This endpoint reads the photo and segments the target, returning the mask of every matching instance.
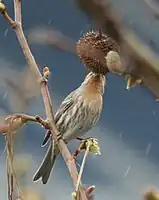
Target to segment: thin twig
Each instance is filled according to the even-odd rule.
[[[56,127],[54,119],[53,110],[50,96],[47,84],[47,82],[41,74],[39,70],[35,60],[32,54],[22,29],[22,23],[20,23],[21,17],[21,1],[19,0],[14,0],[15,17],[16,18],[14,19],[19,21],[15,21],[15,26],[10,26],[14,29],[21,47],[25,56],[28,65],[32,71],[35,75],[39,83],[41,88],[41,92],[43,99],[45,108],[46,116],[50,124],[50,129],[53,136],[52,138],[56,141],[59,147],[62,157],[63,157],[73,181],[75,188],[77,184],[77,182],[78,172],[74,161],[69,161],[73,159],[72,158],[71,154],[69,151],[66,145],[62,139],[58,140],[57,135],[59,135],[59,133]],[[82,186],[79,187],[80,196],[82,200],[87,200],[86,194]],[[8,15],[4,18],[9,22],[10,18]]]
[[[8,131],[6,136],[7,150],[7,168],[8,184],[8,198],[9,200],[13,200],[13,197],[16,192],[18,192],[18,197],[19,195],[22,200],[23,198],[21,192],[20,186],[17,179],[15,170],[14,169],[14,164],[13,166],[14,158],[13,141],[13,134],[9,131]],[[16,190],[18,191],[15,191]]]
[[[86,149],[82,162],[79,173],[76,187],[76,192],[78,192],[79,186],[81,183],[81,179],[83,172],[87,157],[89,153],[89,149],[91,144],[89,143],[91,142],[89,142]]]
[[[37,122],[42,125],[45,129],[49,129],[49,122],[48,124],[47,120],[42,119],[40,116],[36,115],[35,117],[36,121]]]
[[[3,11],[1,12],[3,17],[7,20],[8,24],[13,28],[15,23],[14,22],[11,17],[10,17],[6,11]]]
[[[14,15],[15,21],[21,24],[22,22],[21,9],[21,0],[14,0]]]
[[[21,121],[21,124],[24,124],[29,121],[33,122],[38,123],[46,129],[49,129],[49,122],[48,124],[47,120],[42,119],[41,117],[37,115],[35,116],[33,116],[21,113],[15,113],[12,115],[10,115],[5,118],[5,120],[9,122],[8,120],[12,119],[16,119],[17,121],[18,117]]]

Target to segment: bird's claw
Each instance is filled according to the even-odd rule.
[[[73,155],[74,158],[76,159],[80,152],[81,152],[79,148],[78,148]]]
[[[85,151],[88,147],[89,149],[89,153],[95,154],[99,154],[100,156],[100,148],[98,144],[98,140],[95,138],[89,137],[85,139],[84,139],[80,142],[79,146],[74,155],[77,157],[77,156],[80,152]]]
[[[62,140],[62,136],[60,132],[58,132],[57,136],[57,140],[58,142],[61,138]]]

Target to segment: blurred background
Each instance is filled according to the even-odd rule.
[[[102,156],[89,156],[84,172],[83,181],[85,185],[96,185],[95,199],[104,199],[115,200],[119,199],[126,200],[141,199],[141,191],[146,187],[159,184],[159,105],[156,101],[158,97],[158,72],[156,68],[158,64],[147,61],[158,59],[159,43],[158,37],[159,33],[159,18],[157,6],[159,6],[159,1],[151,0],[105,0],[101,1],[89,0],[70,0],[64,1],[60,0],[48,1],[50,0],[40,1],[36,0],[32,1],[22,1],[22,7],[23,27],[26,35],[30,43],[32,51],[41,70],[46,64],[51,70],[51,77],[49,81],[49,85],[52,95],[54,110],[56,110],[65,96],[80,85],[87,73],[86,69],[75,55],[74,48],[75,42],[86,32],[91,29],[102,27],[104,31],[115,39],[121,44],[125,41],[130,44],[130,52],[129,56],[136,65],[142,65],[143,69],[143,76],[147,87],[138,86],[126,91],[126,84],[123,78],[109,74],[108,83],[104,97],[104,106],[100,121],[96,127],[87,134],[95,137],[99,140]],[[20,112],[45,117],[45,113],[42,100],[40,96],[39,89],[34,79],[28,70],[25,59],[17,41],[15,34],[4,19],[0,17],[0,114],[2,117],[15,112]],[[31,187],[42,194],[42,199],[48,200],[53,199],[71,199],[71,193],[74,189],[65,164],[61,158],[59,158],[54,171],[48,184],[43,186],[41,182],[33,183],[32,178],[44,155],[46,148],[40,147],[45,131],[35,124],[29,124],[20,130],[15,142],[15,153],[24,160],[17,161],[18,165],[28,169],[21,185]],[[4,138],[1,136],[0,145],[0,175],[1,179],[0,186],[0,199],[7,199],[7,189],[4,148],[5,144]],[[13,16],[13,1],[5,0],[8,12]],[[70,146],[74,151],[77,143],[72,142]],[[131,42],[138,45],[132,50]],[[147,67],[152,73],[150,79]],[[142,51],[142,47],[145,47],[146,52]],[[144,53],[141,60],[140,53]],[[79,164],[82,157],[78,157]],[[127,47],[123,54],[128,51]],[[142,52],[135,52],[140,49]],[[134,37],[125,37],[130,35]]]

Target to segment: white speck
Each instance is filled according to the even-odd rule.
[[[127,168],[127,169],[124,175],[124,178],[127,176],[131,168],[131,166],[130,164]]]
[[[156,116],[156,111],[153,111],[153,115]]]
[[[80,33],[81,36],[83,34],[83,30],[81,30]]]
[[[123,132],[122,131],[119,135],[120,139],[123,135]]]
[[[5,100],[8,94],[9,93],[5,92],[3,98]]]
[[[146,150],[146,156],[148,156],[152,147],[152,144],[150,143],[148,143]]]
[[[7,28],[4,33],[4,36],[7,36],[8,30],[8,28]]]
[[[48,25],[50,25],[52,21],[51,18],[48,22]]]

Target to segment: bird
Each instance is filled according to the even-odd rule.
[[[93,126],[95,126],[99,119],[102,110],[103,102],[103,96],[105,89],[106,84],[107,76],[102,74],[98,74],[93,72],[89,72],[86,76],[84,80],[78,88],[73,91],[64,99],[56,113],[54,117],[57,128],[61,135],[65,143],[67,143],[72,140],[85,135]],[[33,177],[33,181],[38,181],[41,177],[43,185],[47,183],[50,176],[51,172],[54,167],[57,155],[60,153],[58,146],[53,139],[50,144],[41,164]],[[44,144],[48,140],[50,135],[46,135]]]

